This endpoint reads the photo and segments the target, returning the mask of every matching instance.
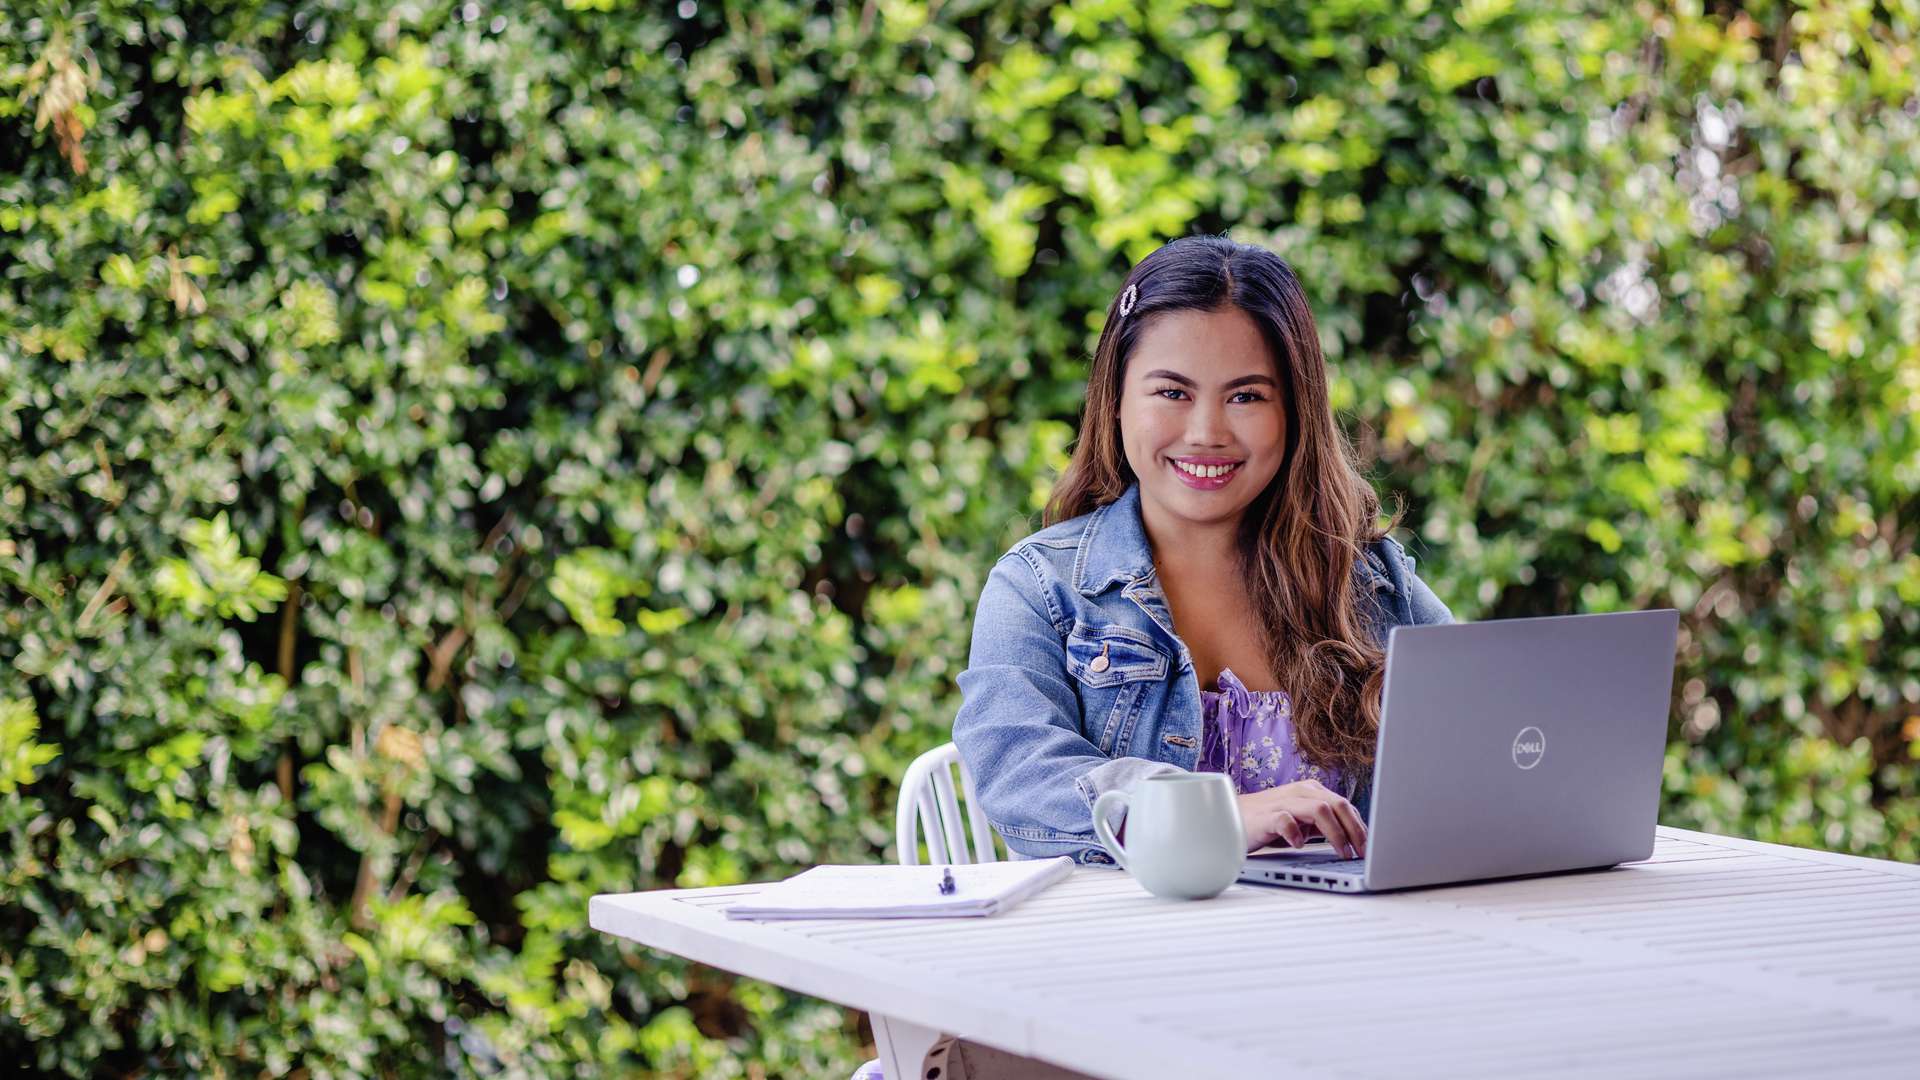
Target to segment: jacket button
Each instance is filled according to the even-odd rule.
[[[1089,670],[1097,673],[1106,671],[1110,665],[1106,655],[1095,656],[1089,664]]]

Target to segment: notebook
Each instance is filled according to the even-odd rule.
[[[951,866],[821,865],[767,887],[724,910],[730,919],[908,918],[990,916],[1006,910],[1071,873],[1074,864],[1068,856],[1054,858]],[[951,894],[941,894],[942,873],[951,870],[956,888]]]

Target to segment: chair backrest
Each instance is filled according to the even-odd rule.
[[[896,819],[896,841],[901,865],[918,865],[922,828],[931,865],[1000,862],[994,833],[977,799],[974,783],[954,744],[948,743],[923,753],[911,764],[901,782]],[[966,805],[966,824],[971,826],[972,844],[970,849],[952,774],[957,770],[960,778],[959,791]]]

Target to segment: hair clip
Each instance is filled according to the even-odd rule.
[[[1133,310],[1137,300],[1137,284],[1128,286],[1121,298],[1119,309],[1120,316],[1124,318]]]

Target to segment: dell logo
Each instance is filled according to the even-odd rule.
[[[1544,733],[1538,727],[1528,726],[1519,732],[1512,745],[1512,755],[1514,763],[1522,770],[1530,769],[1539,764],[1544,755],[1545,745]]]

